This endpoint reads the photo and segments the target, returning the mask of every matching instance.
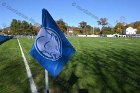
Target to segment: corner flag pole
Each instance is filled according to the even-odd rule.
[[[49,80],[48,76],[48,72],[45,68],[45,77],[46,89],[46,93],[49,93]]]

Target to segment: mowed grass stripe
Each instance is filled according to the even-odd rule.
[[[23,61],[18,45],[18,43],[16,39],[12,39],[6,42],[1,45],[0,46],[0,93],[31,93],[29,84],[28,79],[26,73],[25,67]]]

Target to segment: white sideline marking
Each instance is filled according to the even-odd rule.
[[[24,62],[26,69],[27,75],[29,80],[32,93],[37,93],[36,85],[35,84],[31,73],[30,68],[27,61],[23,51],[20,43],[18,39],[16,40],[18,41],[21,52]]]

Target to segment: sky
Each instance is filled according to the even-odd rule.
[[[140,5],[140,0],[0,0],[0,27],[2,28],[5,26],[9,26],[12,20],[13,19],[24,20],[34,24],[34,23],[38,23],[41,24],[41,18],[42,14],[41,13],[43,8],[47,9],[54,19],[55,20],[62,19],[70,26],[79,26],[79,24],[82,20],[83,21],[87,22],[88,25],[99,27],[97,23],[97,19],[98,20],[101,18],[107,18],[108,23],[112,26],[115,26],[116,23],[120,21],[123,22],[127,23],[131,23],[136,21],[140,21],[140,8],[139,3]]]

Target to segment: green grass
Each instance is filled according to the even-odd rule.
[[[30,50],[32,47],[32,45],[34,41],[34,39],[22,38],[19,39],[19,40],[23,49],[24,52],[29,63],[30,68],[33,76],[33,78],[36,84],[38,91],[41,93],[45,90],[45,83],[44,76],[45,78],[44,74],[45,72],[43,71],[45,71],[43,67],[30,56]]]
[[[11,39],[13,40],[10,40],[6,42],[1,45],[0,46],[0,93],[31,93],[29,84],[28,79],[26,74],[26,70],[23,68],[25,68],[18,45],[17,40],[15,39]]]
[[[60,89],[58,93],[62,93],[61,91],[70,91],[70,93],[77,93],[78,88],[79,89],[83,89],[84,88],[89,90],[89,93],[139,93],[140,91],[140,38],[69,38],[69,39],[72,44],[76,49],[76,52],[64,68],[57,78],[52,78],[50,75],[50,89],[54,91],[54,93],[57,93],[58,89]],[[1,88],[0,91],[0,93],[1,93],[4,93],[3,91],[7,90],[9,92],[5,92],[5,93],[10,93],[10,92],[9,88],[5,89],[3,88],[11,85],[15,87],[17,91],[13,93],[30,93],[29,89],[30,88],[28,82],[23,62],[21,56],[19,48],[16,40],[14,39],[13,39],[3,44],[2,45],[2,49],[0,45],[0,54],[2,51],[2,55],[8,55],[3,57],[0,56],[0,77],[0,82],[0,87],[2,86],[2,92],[1,91]],[[29,52],[32,46],[34,39],[20,38],[20,41],[30,66],[35,82],[40,93],[43,93],[45,87],[44,78],[44,71],[43,67],[32,58],[29,54]],[[7,79],[7,81],[4,81],[5,77],[9,78],[14,79],[14,81],[20,82],[20,80],[25,80],[26,77],[26,82],[22,82],[25,84],[21,84],[19,82],[17,87],[13,85],[16,83],[11,83],[10,79]],[[16,72],[15,71],[7,73],[5,71],[4,67],[6,68],[7,64],[9,67],[10,72],[14,69],[21,69]],[[78,77],[76,78],[78,79],[72,78],[70,79],[71,75]],[[20,66],[13,65],[15,64],[19,65],[17,61],[20,61]],[[9,48],[17,48],[14,50],[9,50]],[[22,75],[22,79],[19,80],[17,77],[21,77]],[[24,92],[24,90],[28,90],[29,92]],[[25,87],[21,88],[20,87],[21,85]],[[68,81],[73,81],[73,85],[71,82]],[[6,75],[3,75],[3,73],[6,73]],[[16,55],[15,57],[10,57],[13,56]],[[16,67],[12,67],[12,66],[16,66]],[[4,79],[1,79],[3,77]],[[15,61],[10,61],[13,60]],[[11,75],[14,74],[16,75]]]

